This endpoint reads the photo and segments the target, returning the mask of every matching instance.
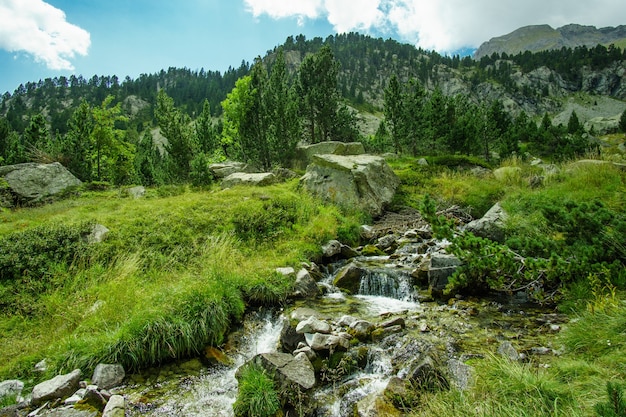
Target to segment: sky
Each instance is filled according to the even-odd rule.
[[[548,24],[555,28],[571,23],[602,27],[626,24],[626,8],[621,0],[436,0],[47,0],[0,0],[0,94],[6,91],[12,93],[19,85],[52,77],[78,75],[90,78],[94,75],[116,75],[122,80],[127,76],[134,78],[172,67],[220,71],[239,66],[243,60],[250,62],[284,42],[288,36],[304,34],[307,39],[354,31],[377,37],[391,38],[445,54],[475,49],[483,42],[527,25]]]

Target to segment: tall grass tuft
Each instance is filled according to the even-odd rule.
[[[235,416],[240,417],[273,417],[282,416],[281,406],[277,391],[275,390],[273,379],[268,375],[264,369],[256,365],[249,365],[242,368],[238,377],[239,385],[238,396],[233,406]]]

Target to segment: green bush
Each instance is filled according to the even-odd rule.
[[[273,417],[282,415],[280,401],[272,379],[262,367],[255,365],[247,365],[241,369],[238,378],[239,386],[237,398],[233,406],[235,416],[240,417]]]

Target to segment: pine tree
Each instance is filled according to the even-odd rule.
[[[403,142],[402,138],[403,124],[405,117],[404,105],[402,99],[402,93],[400,84],[396,75],[394,74],[391,78],[388,85],[384,91],[384,108],[385,124],[389,131],[396,155],[402,152],[401,142]]]
[[[64,156],[69,171],[83,181],[90,181],[92,177],[91,143],[90,139],[94,126],[94,119],[91,107],[84,99],[79,106],[74,112],[68,122],[68,131],[62,142],[61,148],[61,152]]]

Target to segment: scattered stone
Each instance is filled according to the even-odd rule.
[[[128,188],[126,191],[131,198],[137,199],[141,198],[145,196],[146,191],[145,187],[141,186],[135,186],[137,187]]]
[[[67,405],[73,405],[84,399],[86,392],[86,388],[80,388],[72,395],[66,399],[65,398],[64,404]]]
[[[434,361],[427,355],[410,373],[408,378],[412,385],[422,391],[432,392],[449,389],[449,383],[444,375],[435,365]]]
[[[360,237],[364,240],[368,240],[368,241],[374,238],[375,236],[374,229],[372,226],[366,225],[362,225],[360,228]]]
[[[350,325],[350,329],[351,329],[354,336],[360,340],[367,340],[371,338],[371,334],[375,327],[373,324],[368,321],[364,320],[357,320]]]
[[[4,398],[14,397],[19,400],[22,391],[24,387],[24,382],[17,380],[6,380],[1,382],[0,383],[0,403]]]
[[[404,329],[406,327],[406,323],[403,317],[396,317],[387,320],[381,323],[380,323],[379,327],[383,328],[390,327],[398,325],[402,328]]]
[[[32,393],[32,405],[39,405],[49,400],[61,399],[68,396],[77,391],[82,373],[80,369],[77,369],[68,374],[56,376],[50,380],[42,382],[34,387]]]
[[[337,287],[350,293],[354,294],[358,293],[362,277],[365,275],[366,271],[365,269],[359,266],[354,263],[350,263],[340,270],[336,275],[333,284]]]
[[[34,370],[42,373],[47,371],[47,363],[46,359],[43,359],[37,363],[34,367]]]
[[[358,320],[358,319],[352,316],[346,315],[345,315],[341,317],[337,323],[337,325],[345,327],[349,327]]]
[[[375,246],[380,250],[384,252],[392,252],[396,250],[398,246],[397,242],[397,238],[394,234],[390,234],[384,236],[379,239]]]
[[[505,223],[508,218],[507,214],[501,206],[500,203],[497,203],[491,207],[485,215],[480,219],[472,221],[465,226],[465,230],[472,233],[477,236],[489,239],[498,242],[503,242],[505,237]]]
[[[306,269],[302,268],[297,274],[293,289],[290,295],[291,298],[302,299],[309,299],[314,298],[320,295],[320,291],[315,280],[311,275]]]
[[[280,267],[275,269],[276,273],[277,273],[283,276],[288,277],[295,276],[295,269],[291,267]]]
[[[350,347],[350,340],[340,336],[327,334],[316,333],[314,334],[305,334],[305,338],[308,344],[312,350],[317,351],[323,351],[327,350],[338,351],[347,351]]]
[[[497,353],[504,358],[513,361],[517,361],[521,360],[521,356],[512,344],[508,341],[503,341],[497,349]]]
[[[341,248],[342,244],[339,241],[335,240],[331,240],[326,243],[326,244],[322,246],[322,253],[323,257],[327,258],[331,258],[341,253]]]
[[[284,387],[292,384],[296,384],[305,390],[311,389],[315,384],[315,373],[313,367],[305,354],[298,354],[296,357],[289,353],[265,353],[257,355],[251,361],[261,366],[275,376]]]
[[[83,399],[79,402],[82,404],[86,404],[101,412],[103,411],[107,403],[107,401],[104,397],[98,390],[98,386],[94,385],[88,385],[85,389]]]
[[[112,395],[103,411],[102,417],[125,417],[125,400],[123,396],[119,395]]]
[[[108,228],[103,225],[99,224],[95,224],[91,229],[90,233],[86,237],[87,243],[91,244],[95,244],[103,242],[107,237],[110,232]]]
[[[231,174],[223,179],[221,185],[221,189],[231,188],[237,186],[265,186],[273,184],[276,182],[276,178],[274,174],[270,173],[242,173],[240,172]]]
[[[351,259],[356,257],[360,254],[355,250],[349,246],[345,245],[342,244],[340,253],[342,258],[347,259]]]
[[[300,334],[311,333],[315,333],[330,334],[332,330],[330,324],[324,321],[318,319],[314,317],[310,317],[305,320],[300,322],[296,327],[296,333]]]
[[[222,179],[227,177],[232,174],[237,173],[251,173],[255,171],[253,167],[241,162],[225,161],[225,162],[213,164],[209,165],[209,170],[213,175],[217,179]]]
[[[474,368],[456,359],[450,359],[448,362],[448,370],[451,377],[452,383],[460,390],[464,391],[470,388],[474,381]]]
[[[122,365],[118,364],[98,364],[95,369],[92,378],[92,382],[100,388],[103,389],[109,389],[121,385],[125,376],[125,371]]]
[[[294,351],[293,352],[294,357],[300,353],[304,353],[311,362],[313,362],[317,357],[316,353],[308,346],[304,345],[306,346],[300,347]]]

